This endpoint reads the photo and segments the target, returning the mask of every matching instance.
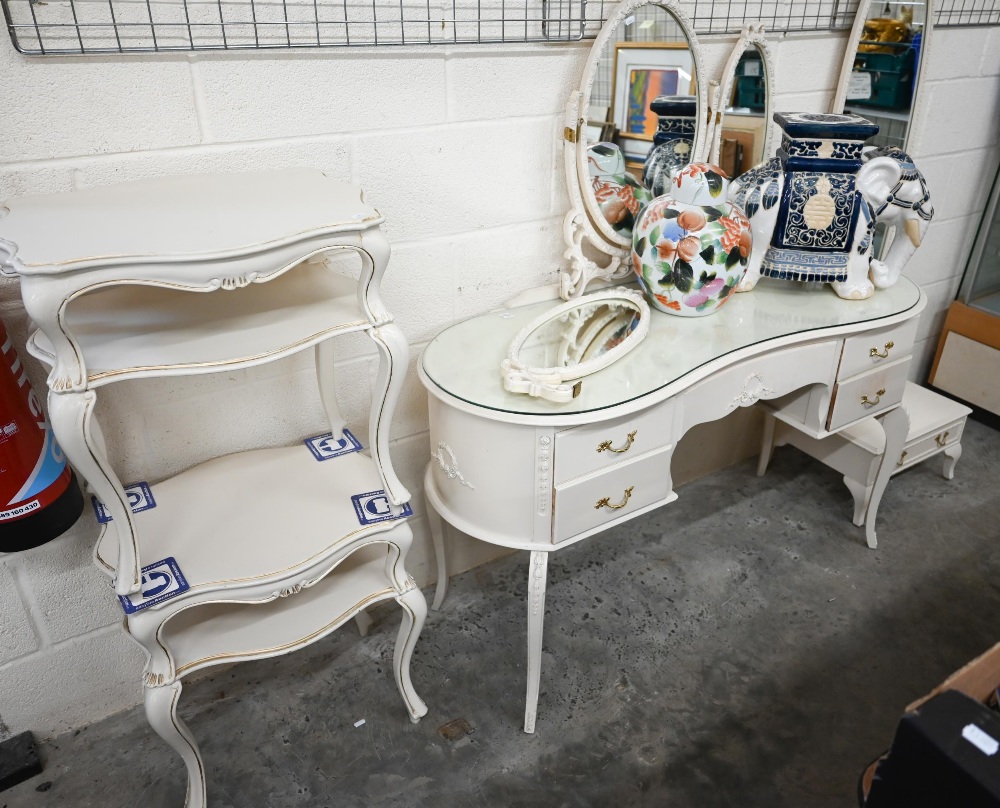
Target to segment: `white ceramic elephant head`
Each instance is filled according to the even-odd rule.
[[[865,151],[862,156],[865,162],[858,173],[857,186],[872,207],[873,220],[895,230],[891,245],[883,260],[871,258],[869,275],[877,288],[888,288],[897,282],[906,263],[920,245],[934,212],[924,177],[907,154],[897,147],[883,146]]]
[[[852,221],[849,239],[850,248],[841,278],[830,283],[839,296],[852,299],[863,299],[871,296],[875,288],[887,288],[897,281],[905,264],[921,241],[933,214],[933,209],[924,179],[909,156],[896,147],[878,147],[861,154],[863,162],[857,171],[853,191],[857,212]],[[753,289],[762,273],[761,268],[771,256],[772,237],[779,218],[786,176],[778,157],[758,165],[736,179],[730,187],[729,199],[745,210],[751,222],[754,247],[747,273],[736,291]],[[907,237],[899,233],[883,261],[872,259],[872,250],[875,227],[880,221],[895,229],[901,223]],[[817,173],[809,177],[817,197],[837,195],[829,190],[836,183],[838,175]],[[808,275],[811,270],[796,272],[794,267],[782,274],[766,268],[763,274],[800,280],[828,280]],[[834,223],[836,216],[822,216],[835,209],[831,201],[825,207],[816,203],[814,213],[822,226],[827,219]]]

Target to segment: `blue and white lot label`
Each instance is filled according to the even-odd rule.
[[[306,439],[304,442],[319,462],[346,454],[359,451],[363,448],[361,443],[345,427],[343,439],[335,440],[330,432]]]
[[[162,560],[146,566],[142,569],[141,592],[127,596],[118,596],[123,609],[128,615],[166,601],[188,590],[190,586],[173,557],[168,557]]]
[[[356,513],[361,524],[366,525],[411,516],[413,512],[409,504],[404,504],[402,513],[397,516],[393,515],[388,497],[383,490],[356,495],[351,497]]]
[[[149,484],[145,482],[140,482],[123,487],[132,513],[138,513],[156,507],[156,503],[153,497]],[[92,502],[98,521],[103,524],[113,520],[102,502],[95,497],[92,497]]]

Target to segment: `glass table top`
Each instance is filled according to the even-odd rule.
[[[433,339],[422,353],[422,367],[427,378],[444,392],[476,406],[524,415],[561,415],[589,412],[619,405],[665,387],[713,360],[747,347],[788,336],[883,319],[910,310],[920,302],[920,289],[904,277],[892,288],[877,291],[865,301],[842,300],[828,288],[815,288],[799,283],[762,278],[753,292],[736,294],[723,308],[708,316],[691,318],[651,311],[650,332],[640,345],[609,367],[584,378],[579,396],[564,404],[505,391],[500,372],[501,361],[506,358],[511,340],[529,321],[563,301],[551,301],[479,315],[450,326]]]

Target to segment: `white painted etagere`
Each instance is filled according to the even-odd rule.
[[[19,275],[25,307],[39,329],[29,338],[28,351],[49,365],[49,416],[61,446],[102,504],[105,520],[95,552],[95,564],[111,577],[126,613],[125,628],[150,656],[144,677],[146,711],[151,725],[185,759],[189,808],[206,805],[205,773],[197,746],[176,712],[183,676],[212,665],[287,653],[323,637],[354,617],[364,632],[367,607],[393,597],[404,614],[394,656],[394,677],[413,721],[427,712],[409,679],[409,661],[425,617],[426,603],[403,566],[413,536],[404,520],[410,495],[394,473],[388,452],[388,429],[407,363],[407,342],[381,302],[379,286],[390,252],[378,211],[364,203],[359,189],[308,169],[273,172],[160,178],[77,192],[9,200],[0,217],[0,261],[6,274]],[[150,486],[124,487],[112,468],[94,409],[100,387],[121,380],[207,373],[251,367],[307,349],[315,350],[318,385],[332,433],[294,446],[249,451],[216,458]],[[345,427],[335,400],[331,336],[364,331],[377,345],[381,364],[372,397],[368,455]],[[337,250],[355,250],[363,265],[358,281],[338,274],[321,257]]]

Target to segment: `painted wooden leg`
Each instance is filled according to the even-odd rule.
[[[391,321],[392,317],[385,308],[381,298],[380,284],[390,256],[391,248],[388,239],[378,228],[365,232],[362,236],[362,248],[359,252],[362,263],[362,267],[359,279],[358,292],[359,304],[372,324],[378,326]]]
[[[757,469],[757,476],[760,477],[764,476],[771,458],[774,446],[774,436],[776,420],[773,414],[765,411],[763,434]]]
[[[83,392],[87,387],[88,375],[79,344],[68,330],[63,315],[65,304],[81,290],[81,285],[87,285],[83,278],[84,273],[60,272],[49,274],[27,275],[20,278],[21,295],[26,310],[32,322],[49,340],[55,359],[47,379],[48,390],[60,393]]]
[[[403,610],[403,617],[396,643],[393,660],[395,679],[411,721],[415,723],[428,712],[426,705],[417,694],[412,684],[410,673],[410,666],[413,650],[421,632],[426,617],[427,609],[426,602],[420,590],[414,585],[406,592],[396,598]]]
[[[534,733],[536,720],[541,668],[543,628],[545,609],[545,594],[547,579],[548,552],[532,551],[530,555],[528,587],[527,661],[527,687],[524,729],[525,733]]]
[[[204,767],[197,745],[187,727],[177,715],[176,709],[182,688],[180,680],[170,684],[158,687],[146,687],[144,701],[147,718],[152,729],[172,747],[183,758],[187,771],[187,793],[184,808],[206,808],[206,787]]]
[[[447,592],[449,582],[448,577],[446,550],[444,539],[444,534],[446,527],[442,519],[435,509],[429,498],[425,496],[426,513],[436,559],[437,573],[437,580],[434,599],[431,608],[435,611],[439,610]],[[429,478],[432,472],[429,465],[425,476]],[[425,492],[427,484],[425,480]]]
[[[334,344],[332,339],[323,341],[315,346],[315,362],[321,402],[331,428],[333,440],[338,441],[343,439],[343,431],[345,424],[337,403],[335,388],[334,355]]]
[[[383,482],[386,493],[393,506],[401,506],[410,500],[411,494],[403,485],[393,469],[388,448],[391,419],[404,382],[409,352],[407,342],[400,328],[391,322],[368,332],[378,348],[380,356],[378,375],[373,396],[370,417],[370,451]],[[399,507],[393,509],[398,513]]]
[[[125,492],[105,454],[103,437],[98,430],[95,436],[93,412],[96,402],[95,391],[75,393],[49,393],[48,399],[50,424],[57,441],[71,463],[104,505],[112,519],[109,529],[115,529],[118,539],[118,558],[115,590],[117,594],[126,595],[139,591],[141,571],[133,517]]]
[[[943,468],[943,476],[950,481],[954,478],[954,473],[955,467],[962,454],[962,449],[961,444],[956,442],[945,448],[943,453],[945,457]]]
[[[363,637],[367,636],[373,621],[367,611],[363,610],[356,615],[354,619],[360,635]]]
[[[870,502],[873,486],[864,485],[860,483],[852,478],[845,476],[843,481],[853,497],[854,505],[853,524],[857,526],[863,526],[865,523],[865,516]]]
[[[885,435],[885,445],[878,471],[873,486],[865,522],[867,545],[874,550],[877,546],[875,523],[878,508],[883,494],[905,444],[910,422],[908,414],[904,406],[900,405],[874,420],[881,426]]]

